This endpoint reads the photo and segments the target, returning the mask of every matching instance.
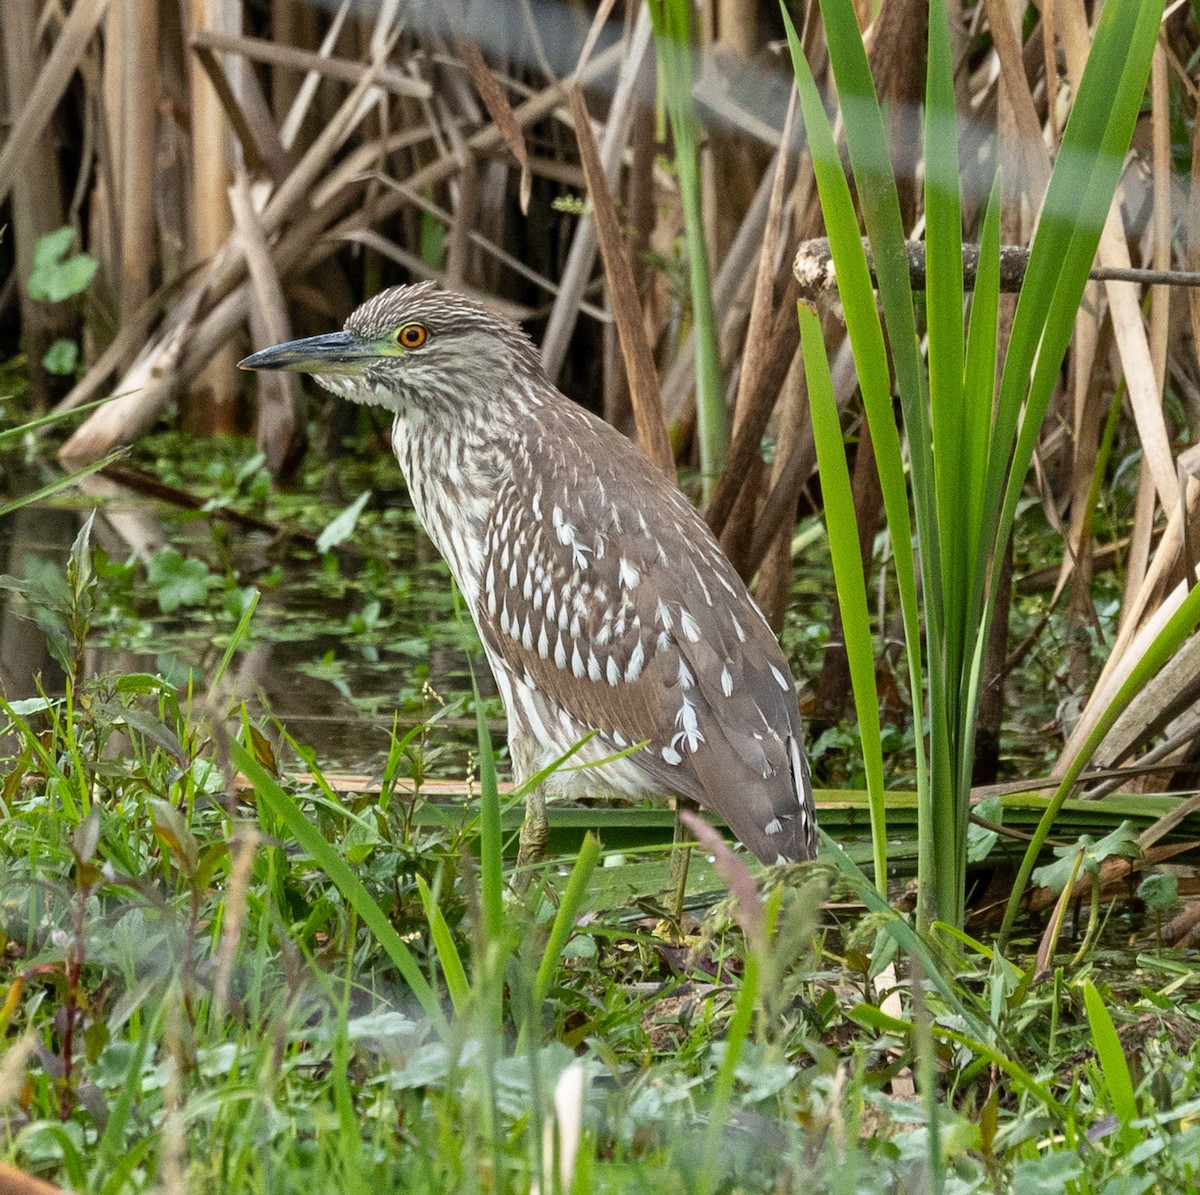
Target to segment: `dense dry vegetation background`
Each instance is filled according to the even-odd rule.
[[[574,922],[554,920],[547,964],[529,956],[554,914],[542,906],[499,912],[499,859],[484,841],[482,897],[458,836],[430,841],[364,802],[311,814],[335,843],[355,832],[356,864],[388,912],[373,922],[315,841],[298,861],[233,817],[183,796],[155,803],[151,830],[129,791],[109,802],[127,831],[91,818],[92,787],[63,764],[75,825],[17,838],[62,881],[59,956],[31,911],[13,956],[46,961],[58,1010],[13,1056],[16,1075],[36,1049],[42,1072],[25,1090],[19,1156],[84,1190],[184,1189],[186,1100],[226,1152],[192,1156],[191,1182],[261,1184],[315,1163],[331,1182],[369,1185],[419,1155],[429,1190],[546,1178],[539,1119],[573,1051],[596,1039],[613,1087],[587,1131],[614,1190],[632,1174],[700,1176],[698,1189],[714,1188],[731,1093],[778,1103],[743,1120],[824,1190],[919,1180],[941,1189],[918,1133],[886,1146],[909,1068],[942,1074],[965,1143],[946,1146],[965,1190],[998,1189],[1025,1166],[1028,1190],[1118,1190],[1125,1158],[1190,1115],[1192,1019],[1182,1011],[1186,968],[1129,981],[1143,998],[1117,1038],[1079,954],[1045,986],[1073,891],[1093,896],[1084,945],[1095,944],[1100,894],[1118,892],[1182,850],[1200,741],[1200,637],[1190,636],[1152,676],[1138,671],[1154,638],[1189,598],[1200,540],[1200,300],[1188,271],[1200,268],[1197,93],[1200,34],[1195,3],[1167,4],[1142,108],[1097,261],[1037,444],[1014,536],[990,561],[998,587],[976,731],[974,782],[1056,783],[1086,758],[1089,795],[1186,793],[1166,807],[1145,800],[1137,834],[1102,850],[1069,846],[1040,951],[1024,973],[980,944],[956,938],[937,959],[902,939],[919,961],[913,1003],[875,1008],[881,972],[909,998],[880,941],[807,953],[809,910],[776,893],[765,930],[740,905],[748,947],[730,947],[730,923],[700,944],[706,979],[663,1021],[637,1002],[681,961],[607,907],[555,972]],[[630,3],[236,0],[0,0],[0,344],[8,425],[119,396],[76,418],[59,460],[163,497],[161,484],[109,455],[169,426],[192,438],[252,433],[280,492],[297,485],[307,453],[335,457],[355,427],[345,409],[281,373],[248,381],[235,364],[250,348],[336,327],[361,298],[395,282],[428,278],[492,301],[533,333],[549,375],[679,473],[776,628],[796,599],[797,523],[824,509],[796,315],[796,251],[825,232],[780,13],[768,0]],[[1029,245],[1100,13],[1082,0],[948,2],[965,240],[976,241],[998,171],[1002,243]],[[850,349],[835,305],[821,307],[879,653],[875,674],[886,723],[905,728],[912,716],[882,494]],[[927,0],[863,0],[855,5],[888,126],[906,236],[923,241]],[[174,908],[182,969],[113,1006],[88,968],[121,967],[82,932],[106,882]],[[211,746],[176,693],[135,676],[90,709],[148,699],[175,736],[136,762],[165,789],[211,762]],[[357,1023],[387,1001],[417,939],[429,974],[436,958],[459,1019],[436,1028]],[[852,717],[850,672],[832,600],[832,627],[804,710],[815,739]],[[54,718],[5,781],[4,800],[57,776],[44,743],[106,742],[113,730]],[[785,5],[831,113],[835,92],[816,4]],[[223,1021],[249,891],[253,1013]],[[290,797],[259,788],[263,832],[291,841]],[[120,1092],[157,1053],[163,1069],[143,1085],[149,1134]],[[83,546],[74,557],[72,634],[96,582]],[[714,1095],[702,1149],[687,1146],[693,1109],[690,1084]],[[234,1110],[251,1070],[276,1084],[244,1124]],[[725,1158],[745,1183],[770,1187],[754,1148]],[[6,1029],[34,981],[21,970],[0,1013]],[[345,1075],[354,1049],[373,1096],[357,1105]],[[345,999],[329,989],[313,959],[347,967]],[[511,1054],[470,1053],[503,1020]],[[1189,1129],[1172,1138],[1180,1175],[1195,1174]],[[266,1124],[286,1104],[305,1126],[292,1137]],[[929,1022],[920,985],[942,967],[963,986],[932,985]],[[38,1114],[86,1130],[33,1135]],[[601,995],[585,970],[598,951],[608,969]],[[1010,289],[998,311],[1003,346],[1017,301]],[[1039,1140],[1078,1145],[1064,1166]],[[858,1129],[887,1165],[854,1154]],[[1124,1069],[1122,1049],[1144,1051],[1144,1071]],[[934,1103],[920,1126],[939,1149]],[[97,850],[120,874],[107,880],[91,862]],[[310,857],[338,886],[320,890]],[[1124,711],[1096,746],[1116,699]],[[122,733],[150,733],[127,711]],[[670,1074],[638,1067],[668,1057]]]

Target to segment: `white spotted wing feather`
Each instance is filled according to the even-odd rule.
[[[519,445],[487,529],[476,619],[491,655],[583,733],[594,728],[613,751],[644,740],[648,744],[631,758],[648,791],[682,794],[715,811],[764,862],[809,858],[815,852],[815,824],[794,686],[778,643],[701,519],[681,495],[617,432],[575,407],[542,411],[543,435]],[[545,728],[517,716],[513,723],[532,736],[545,736]]]

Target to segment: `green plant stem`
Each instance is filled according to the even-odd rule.
[[[1072,969],[1080,965],[1087,956],[1099,931],[1100,921],[1101,890],[1099,871],[1095,870],[1090,874],[1089,895],[1089,914],[1084,936],[1069,965]]]
[[[718,330],[712,299],[710,271],[702,205],[700,170],[700,125],[693,97],[694,70],[692,57],[691,0],[649,0],[656,49],[660,94],[664,100],[673,135],[687,254],[696,365],[696,411],[704,502],[710,501],[724,463],[730,437],[729,414],[725,404],[721,375]]]

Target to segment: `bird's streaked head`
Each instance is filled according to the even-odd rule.
[[[312,375],[324,388],[355,402],[380,405],[396,411],[411,410],[454,415],[470,403],[503,404],[506,395],[523,393],[542,376],[536,348],[520,328],[463,295],[435,290],[430,282],[387,289],[354,310],[342,331],[283,343],[248,356],[238,364],[246,370],[288,370]]]

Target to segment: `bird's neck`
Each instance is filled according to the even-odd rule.
[[[430,417],[412,408],[397,413],[392,430],[392,446],[407,483],[414,509],[425,530],[447,562],[472,612],[475,608],[482,569],[487,521],[497,490],[513,466],[508,437],[481,436],[467,423]]]

